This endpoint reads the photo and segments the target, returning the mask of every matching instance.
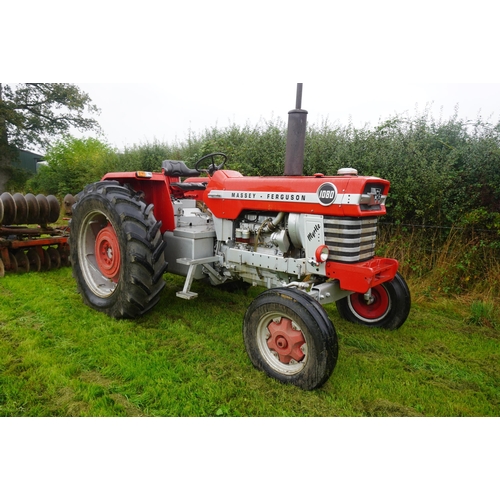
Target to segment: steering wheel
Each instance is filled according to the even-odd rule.
[[[218,152],[216,153],[212,153],[203,157],[195,164],[194,169],[200,172],[206,172],[210,175],[219,170],[223,169],[227,161],[227,155],[223,153]],[[200,168],[204,161],[210,158],[211,159],[211,163],[207,170]],[[217,166],[215,158],[222,157],[222,162]]]

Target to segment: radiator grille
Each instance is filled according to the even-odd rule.
[[[360,218],[324,217],[325,237],[325,241],[330,251],[329,261],[337,262],[354,263],[372,259],[375,255],[375,248],[378,218],[376,217]]]

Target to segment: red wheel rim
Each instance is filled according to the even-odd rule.
[[[121,262],[120,248],[117,236],[111,224],[108,224],[108,226],[102,229],[97,235],[95,245],[95,252],[97,264],[104,277],[108,278],[114,282],[118,282],[118,277],[120,272]]]
[[[361,317],[370,320],[375,320],[383,317],[387,313],[390,303],[389,296],[385,288],[381,285],[380,285],[372,289],[372,297],[373,301],[370,305],[366,301],[363,294],[352,294],[350,297],[350,302],[355,313]]]
[[[303,360],[305,355],[301,348],[305,344],[305,340],[301,331],[294,328],[291,320],[287,318],[281,318],[279,322],[273,321],[267,326],[270,336],[267,342],[269,348],[277,354],[281,363],[288,364],[293,360],[299,362]]]

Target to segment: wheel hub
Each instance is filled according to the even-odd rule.
[[[290,319],[286,318],[282,318],[278,321],[272,321],[268,326],[268,330],[270,335],[267,344],[272,351],[276,352],[281,363],[288,364],[291,362],[299,362],[303,360],[305,355],[302,349],[305,343],[305,339],[301,331],[295,327]]]
[[[375,320],[381,318],[387,313],[390,303],[388,294],[384,287],[379,286],[372,289],[370,296],[368,297],[361,294],[353,294],[350,298],[353,309],[359,315],[369,320]]]
[[[104,277],[109,279],[116,283],[120,272],[121,262],[121,258],[118,239],[114,230],[111,224],[109,224],[99,232],[96,238],[95,245],[95,253],[98,266]]]

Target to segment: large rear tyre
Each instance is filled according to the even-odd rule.
[[[305,390],[313,390],[320,387],[327,381],[334,369],[338,358],[338,341],[334,327],[321,305],[304,292],[292,289],[271,289],[258,296],[252,303],[246,312],[243,329],[244,342],[249,357],[255,367],[283,383],[295,385]]]
[[[411,295],[408,287],[403,277],[398,272],[392,281],[384,283],[373,288],[369,300],[363,294],[355,293],[336,302],[337,309],[341,317],[353,323],[373,327],[378,327],[390,330],[394,330],[400,328],[406,320],[409,314],[411,306]]]
[[[153,206],[145,204],[137,193],[130,188],[122,186],[117,181],[102,181],[89,186],[77,196],[78,202],[74,205],[69,244],[73,273],[84,302],[91,307],[117,319],[138,317],[153,308],[158,302],[165,283],[162,278],[167,268],[164,255],[164,243],[160,230],[161,222],[157,222],[153,214]]]

